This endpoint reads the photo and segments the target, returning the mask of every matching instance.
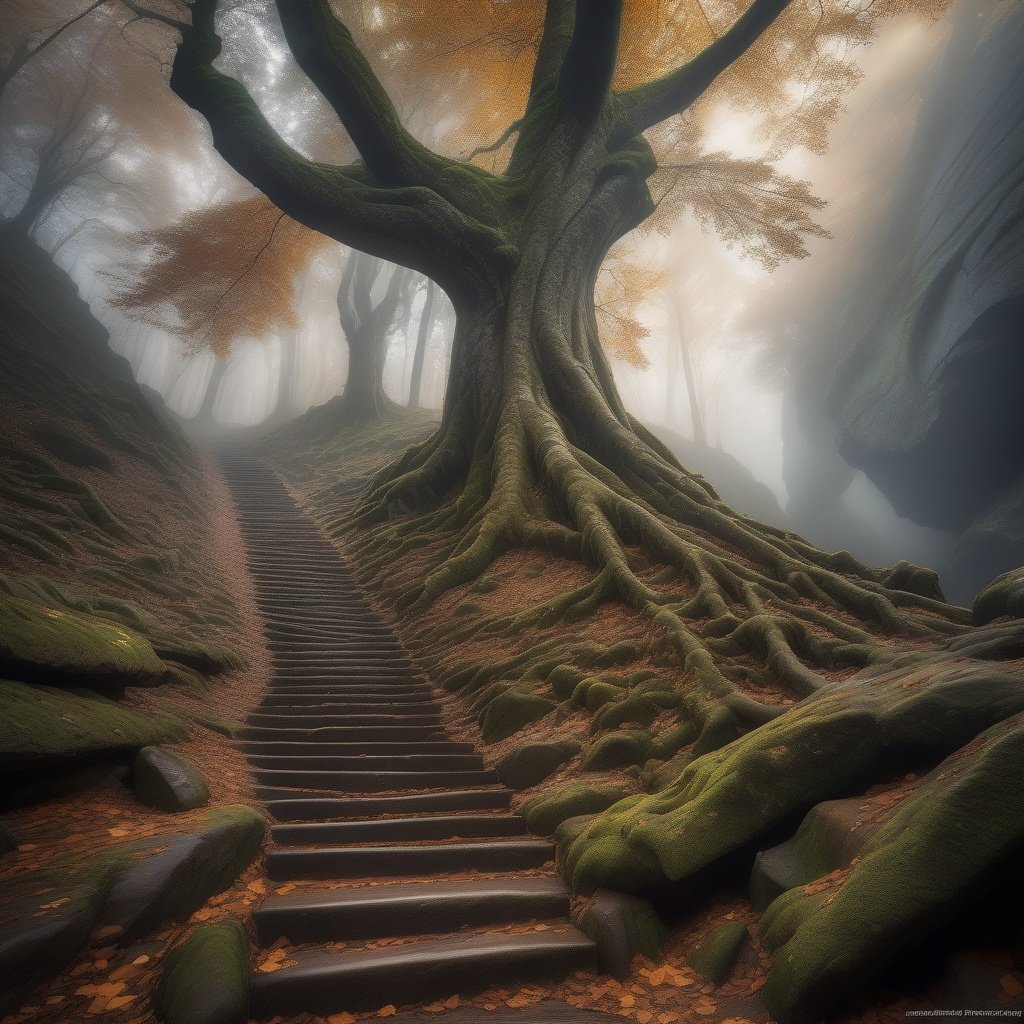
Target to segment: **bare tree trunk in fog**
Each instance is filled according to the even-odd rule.
[[[193,418],[194,422],[199,425],[212,425],[215,421],[213,410],[218,396],[228,367],[228,360],[216,356],[213,369],[205,390],[201,407]]]
[[[433,314],[434,282],[428,278],[427,280],[425,301],[419,325],[416,347],[412,366],[408,407],[417,410],[420,406],[421,382],[427,341],[433,327]]]
[[[674,291],[671,296],[671,305],[673,310],[677,331],[678,351],[681,358],[688,396],[694,440],[703,447],[708,445],[706,427],[690,350],[685,332],[680,298]]]

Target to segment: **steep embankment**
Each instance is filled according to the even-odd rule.
[[[726,715],[696,730],[699,676],[662,638],[656,624],[613,602],[571,622],[553,615],[538,622],[528,614],[589,578],[584,567],[556,556],[510,550],[482,576],[443,595],[422,616],[404,617],[399,600],[459,537],[439,526],[430,545],[409,545],[403,527],[412,517],[397,507],[386,526],[367,529],[352,516],[360,487],[382,463],[430,429],[421,419],[397,419],[383,427],[333,435],[319,422],[313,438],[302,421],[267,444],[279,467],[310,512],[362,570],[363,582],[396,624],[406,647],[449,693],[447,711],[519,796],[514,805],[537,833],[555,834],[563,849],[562,869],[582,894],[577,910],[584,912],[595,884],[629,890],[650,898],[673,927],[660,966],[642,967],[619,1006],[602,990],[588,1005],[647,1020],[667,1010],[662,986],[671,986],[671,1011],[684,1021],[712,1015],[786,1020],[902,1021],[907,1008],[1018,1007],[1024,992],[1024,951],[1014,912],[993,912],[1021,896],[1012,864],[1024,845],[1019,804],[1020,739],[1024,709],[1024,640],[1021,625],[1004,617],[1021,586],[1008,581],[977,618],[984,628],[955,627],[947,640],[895,639],[906,663],[920,666],[911,678],[896,660],[888,674],[834,668],[824,689],[801,691],[768,650],[768,671],[740,651],[720,650],[721,664],[742,691],[773,707],[769,722],[742,730]],[[866,626],[849,621],[848,642],[864,642]]]
[[[211,899],[245,913],[246,881],[236,882],[260,846],[264,819],[252,808],[248,771],[227,737],[256,701],[266,673],[266,657],[229,497],[221,481],[136,386],[127,363],[108,349],[106,335],[69,279],[40,248],[5,237],[0,242],[0,406],[5,412],[0,454],[0,1009],[17,1020],[147,1019],[162,957],[181,932],[179,922]]]

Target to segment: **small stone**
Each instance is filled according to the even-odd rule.
[[[146,746],[138,752],[133,765],[136,795],[141,802],[164,811],[182,811],[194,809],[206,804],[210,797],[209,789],[202,775],[192,764],[173,752],[156,746]]]

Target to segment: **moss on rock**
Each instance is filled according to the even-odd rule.
[[[607,734],[590,745],[583,754],[581,768],[585,771],[595,771],[641,764],[651,757],[654,749],[654,742],[648,733],[637,730],[621,730]]]
[[[724,984],[731,976],[743,946],[749,937],[746,927],[739,921],[731,921],[725,923],[697,945],[691,954],[690,961],[693,967],[717,986]]]
[[[79,685],[121,687],[132,685],[156,685],[164,675],[165,667],[148,640],[131,630],[102,619],[61,607],[50,607],[0,593],[0,673],[17,678],[40,679],[52,684],[69,683]]]
[[[557,705],[547,698],[513,689],[508,689],[494,697],[487,705],[480,718],[480,726],[484,741],[489,743],[498,741],[512,735],[525,726],[542,718],[553,710]]]
[[[1017,618],[1024,618],[1024,566],[1001,575],[978,594],[973,606],[973,620],[975,625],[984,625],[999,617],[1006,616]]]
[[[1024,719],[1020,716],[987,731],[968,749],[938,766],[895,811],[864,849],[857,862],[827,885],[787,890],[769,906],[762,919],[761,938],[775,957],[764,998],[773,1016],[787,1024],[820,1020],[841,1006],[904,955],[957,920],[984,898],[1005,887],[1019,888],[1019,855],[1024,846],[1024,788],[1020,784],[1020,766],[1024,761]]]
[[[0,704],[5,709],[0,721],[0,778],[61,768],[68,769],[86,762],[132,754],[146,745],[183,739],[188,731],[180,721],[139,713],[98,697],[0,680]]]
[[[555,743],[533,743],[514,749],[497,763],[497,771],[502,782],[511,789],[519,790],[529,788],[543,781],[579,752],[580,744],[574,740]]]
[[[199,926],[167,954],[160,983],[154,996],[154,1009],[159,1019],[169,1024],[245,1024],[249,1019],[249,978],[248,945],[244,929],[238,921],[233,920]]]
[[[598,813],[607,809],[627,796],[626,790],[613,786],[592,786],[584,782],[571,782],[536,795],[525,802],[523,812],[529,827],[533,832],[543,835],[552,835],[563,821],[576,816]]]

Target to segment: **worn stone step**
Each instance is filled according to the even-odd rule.
[[[253,915],[260,943],[266,946],[283,937],[292,942],[342,941],[446,932],[492,924],[553,918],[568,915],[570,903],[569,891],[558,877],[528,877],[457,881],[437,881],[342,890],[310,892],[268,897]]]
[[[456,753],[385,755],[368,754],[340,755],[323,753],[300,755],[270,754],[249,754],[249,761],[254,768],[272,770],[383,771],[445,771],[483,769],[483,760],[479,753]]]
[[[391,701],[385,698],[359,703],[338,698],[315,705],[264,705],[262,709],[255,713],[262,717],[289,718],[307,718],[310,725],[331,724],[333,719],[367,715],[374,716],[387,715],[391,717],[414,717],[418,720],[428,716],[435,720],[440,718],[441,705],[434,701],[412,702]]]
[[[469,811],[504,810],[511,806],[512,792],[502,787],[487,789],[456,789],[431,793],[342,798],[312,794],[305,796],[294,791],[263,789],[259,791],[258,798],[266,801],[269,813],[278,821],[301,821],[332,818],[356,818],[392,814],[420,814]]]
[[[371,950],[347,951],[294,951],[295,964],[270,973],[256,972],[251,979],[252,1012],[256,1016],[291,1015],[303,1011],[326,1013],[375,1009],[385,1002],[401,1005],[456,994],[467,995],[500,983],[555,980],[579,969],[594,969],[597,949],[592,941],[573,927],[560,931],[446,937]]]
[[[379,700],[415,705],[434,700],[436,695],[432,688],[424,684],[415,684],[401,687],[388,685],[372,687],[366,685],[350,686],[343,684],[326,684],[319,687],[293,686],[286,684],[273,684],[267,691],[263,703],[266,707],[283,701],[293,705],[305,703],[315,705],[327,700],[352,698],[361,702]]]
[[[432,789],[446,787],[470,787],[498,783],[497,773],[487,769],[471,770],[431,771],[334,771],[255,769],[253,775],[257,784],[266,786],[299,787],[340,792],[357,793]]]
[[[329,847],[310,849],[273,849],[264,858],[269,878],[278,881],[309,879],[395,877],[454,874],[470,871],[501,872],[541,868],[555,857],[552,843],[538,839],[507,839],[489,841],[355,847]]]
[[[377,843],[436,840],[455,838],[469,839],[523,836],[528,834],[524,819],[516,815],[504,814],[458,814],[415,817],[401,817],[362,822],[320,822],[273,826],[272,833],[275,842],[283,846],[295,846],[316,844]]]
[[[464,742],[448,741],[369,742],[265,741],[242,740],[237,743],[247,755],[354,755],[367,754],[377,756],[415,754],[463,754],[476,752],[472,744]]]
[[[364,726],[327,727],[311,729],[307,728],[271,726],[246,726],[237,731],[236,738],[243,740],[291,740],[336,742],[355,741],[407,741],[417,739],[448,739],[445,731],[437,726],[391,725],[374,727]]]

